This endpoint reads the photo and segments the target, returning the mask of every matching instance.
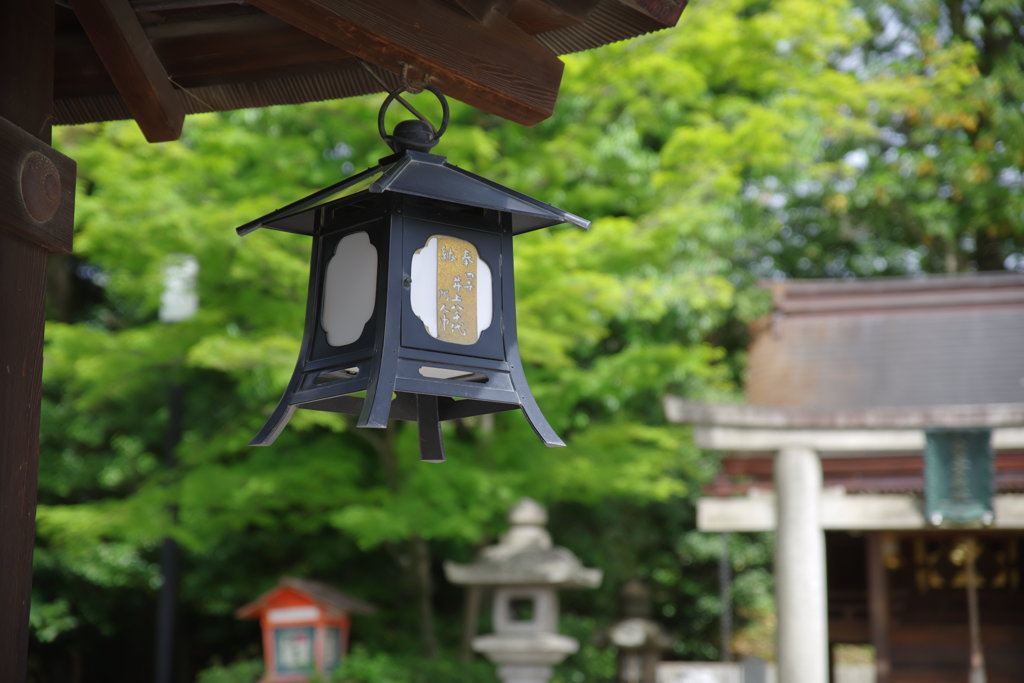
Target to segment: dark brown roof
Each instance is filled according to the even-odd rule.
[[[747,401],[752,405],[823,409],[859,409],[898,406],[921,406],[1024,403],[1024,274],[1002,274],[854,281],[784,281],[773,285],[775,313],[758,325],[750,351],[747,385]]]
[[[377,608],[371,604],[342,592],[326,584],[312,580],[289,577],[283,577],[275,587],[268,591],[252,602],[238,609],[235,614],[242,618],[253,618],[262,613],[271,597],[283,589],[292,589],[303,594],[311,600],[322,605],[326,605],[351,614],[371,614],[376,612]]]
[[[333,99],[383,90],[359,60],[365,60],[391,89],[399,85],[403,69],[411,82],[426,79],[451,96],[510,119],[531,125],[549,116],[554,106],[562,69],[556,56],[614,42],[675,25],[687,0],[251,0],[132,0],[125,12],[112,11],[129,0],[78,0],[74,3],[58,0],[55,70],[56,124],[72,124],[134,117],[152,139],[174,135],[173,124],[161,133],[162,119],[190,113]],[[140,67],[128,67],[136,59]]]

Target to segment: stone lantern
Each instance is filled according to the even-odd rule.
[[[558,588],[592,588],[601,584],[601,570],[583,567],[579,559],[568,549],[554,546],[546,529],[547,515],[545,509],[533,499],[522,499],[509,514],[510,528],[501,538],[498,544],[484,549],[478,561],[465,565],[445,563],[447,579],[454,584],[493,587],[492,617],[494,633],[473,639],[473,648],[498,665],[498,674],[504,683],[544,683],[550,679],[554,666],[578,649],[578,641],[557,633],[559,607]]]
[[[610,645],[618,649],[617,666],[617,682],[622,683],[655,683],[661,652],[671,647],[672,640],[660,625],[651,620],[651,604],[650,589],[640,581],[632,580],[623,585],[620,596],[620,610],[623,617],[603,634],[599,642],[603,645]]]

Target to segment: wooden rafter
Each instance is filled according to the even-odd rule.
[[[583,19],[595,6],[599,4],[600,0],[518,0],[519,3],[530,1],[539,4],[545,5],[559,12]]]
[[[598,4],[599,0],[517,0],[508,13],[509,18],[526,31],[531,34],[541,33],[555,29],[578,25],[583,22],[594,7]]]
[[[618,0],[622,4],[633,8],[655,20],[664,27],[674,26],[678,20],[687,4],[687,0]]]
[[[165,70],[143,30],[128,0],[74,0],[73,9],[121,96],[149,142],[175,140],[180,136],[184,115],[184,108]]]
[[[485,23],[478,22],[462,12],[443,3],[430,1],[408,2],[385,14],[376,0],[249,0],[250,4],[324,41],[342,48],[366,61],[396,73],[409,68],[449,95],[478,108],[527,125],[535,124],[552,114],[564,66],[558,57],[506,18],[492,14]]]
[[[146,30],[150,42],[159,52],[163,66],[179,88],[186,88],[286,77],[311,68],[329,69],[358,68],[356,60],[351,54],[265,14],[256,12],[210,22],[198,21],[157,23]],[[79,97],[112,90],[111,80],[86,35],[75,34],[59,40],[56,51],[57,69],[55,89],[67,97]]]
[[[499,16],[504,16],[515,2],[515,0],[454,0],[455,3],[467,13],[475,19],[479,21],[484,21],[488,19],[492,13]]]

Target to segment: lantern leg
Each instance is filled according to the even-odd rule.
[[[251,446],[268,446],[273,444],[277,437],[289,422],[296,409],[296,405],[288,405],[283,398],[275,408],[273,412],[264,425],[248,444]]]
[[[363,406],[356,425],[362,428],[386,428],[391,415],[392,400],[394,396],[398,366],[398,350],[401,345],[401,298],[403,294],[402,261],[402,239],[393,233],[389,240],[387,262],[383,272],[384,290],[377,293],[378,307],[383,307],[374,342],[375,356],[369,365],[369,378]]]
[[[370,378],[362,408],[357,424],[360,428],[386,428],[390,416],[397,372],[397,354],[385,351],[371,363]]]
[[[307,356],[306,350],[304,347],[300,352],[299,359],[292,377],[284,393],[272,413],[263,426],[250,442],[249,446],[267,446],[272,445],[280,433],[289,422],[296,409],[291,400],[301,383],[302,372]]]
[[[442,462],[446,461],[440,423],[438,400],[436,396],[420,394],[416,395],[417,409],[417,416],[421,461],[428,462]]]
[[[547,447],[564,447],[565,443],[558,435],[545,418],[531,392],[524,373],[521,367],[521,361],[516,350],[514,357],[514,362],[510,363],[510,373],[513,386],[521,403],[521,408],[528,422],[538,436]]]
[[[546,446],[553,447],[565,447],[564,443],[545,418],[532,394],[522,367],[522,362],[518,349],[518,339],[516,331],[516,311],[514,281],[512,266],[512,231],[510,223],[505,223],[502,239],[502,251],[507,257],[502,266],[501,291],[502,306],[504,311],[506,330],[504,337],[505,355],[509,368],[510,379],[523,413],[531,427]]]

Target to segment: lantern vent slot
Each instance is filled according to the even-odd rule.
[[[486,217],[490,213],[489,210],[481,207],[462,205],[447,203],[449,207],[454,207],[458,213],[464,216],[470,216],[476,218]]]
[[[489,378],[486,375],[461,369],[435,367],[431,366],[421,366],[419,372],[421,376],[431,379],[439,379],[460,381],[464,382],[487,383]]]
[[[339,380],[348,379],[358,376],[360,372],[360,367],[350,367],[348,368],[331,370],[320,373],[316,378],[315,383],[320,384]]]
[[[409,206],[415,207],[429,211],[435,211],[440,207],[448,214],[453,214],[478,219],[486,217],[489,212],[493,213],[493,211],[483,207],[468,205],[442,199],[411,197],[406,200]]]
[[[342,219],[358,211],[369,210],[374,208],[379,204],[379,200],[372,198],[367,198],[349,201],[340,206],[335,207],[331,209],[330,218],[332,222],[339,219]]]

